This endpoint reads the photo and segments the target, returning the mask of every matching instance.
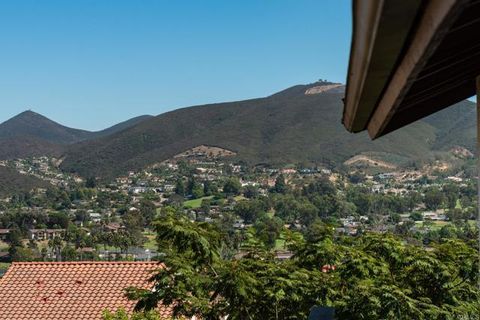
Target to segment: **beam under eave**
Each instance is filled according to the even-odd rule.
[[[477,193],[478,191],[477,198],[477,226],[480,232],[480,75],[476,77],[476,98],[477,108],[477,148],[476,153],[477,157],[476,162],[477,160]],[[478,271],[480,275],[480,233],[479,231],[478,238],[479,262]],[[478,287],[480,290],[480,276],[478,279]]]
[[[368,122],[387,83],[396,65],[410,33],[422,4],[422,0],[353,0],[353,30],[347,84],[343,121],[344,126],[351,132],[358,132],[366,129]]]
[[[449,28],[454,22],[457,16],[468,3],[468,0],[443,0],[439,1],[433,0],[428,3],[422,16],[408,48],[402,58],[399,64],[385,90],[368,124],[368,131],[370,136],[374,139],[381,136],[395,112],[418,75],[446,34]]]

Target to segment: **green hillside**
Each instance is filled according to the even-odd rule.
[[[11,194],[16,193],[27,192],[35,188],[45,188],[50,185],[46,182],[41,180],[35,177],[21,174],[11,168],[0,166],[0,197],[4,197]]]
[[[126,129],[138,124],[152,117],[147,115],[139,116],[120,123],[100,131],[93,132],[66,127],[32,111],[25,111],[6,121],[0,124],[0,159],[22,158],[42,155],[57,156],[61,154],[65,145],[76,143],[82,141],[95,139],[100,137],[104,137]]]
[[[451,119],[453,113],[464,127],[470,126],[476,120],[465,113],[464,109],[470,110],[471,102],[464,102],[431,117],[408,126],[375,141],[371,141],[366,133],[356,134],[348,133],[341,124],[341,119],[343,106],[344,88],[340,87],[317,94],[306,95],[305,90],[330,83],[316,83],[310,85],[296,86],[265,98],[185,108],[162,114],[123,131],[97,140],[83,142],[70,146],[66,152],[62,168],[86,176],[92,175],[106,177],[112,176],[169,158],[178,153],[202,144],[222,147],[237,152],[238,158],[253,163],[267,163],[276,164],[306,162],[333,162],[338,163],[362,152],[379,152],[411,158],[428,157],[434,149],[443,149],[456,144],[469,146],[473,137],[454,126],[445,126],[446,119]]]

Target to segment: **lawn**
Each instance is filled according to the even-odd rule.
[[[285,248],[285,244],[287,242],[283,239],[277,239],[275,243],[275,250],[284,250]]]
[[[148,231],[147,231],[142,234],[147,238],[147,240],[143,246],[146,249],[152,250],[156,250],[157,249],[156,234],[152,232]]]
[[[442,228],[442,227],[451,223],[452,222],[446,221],[431,221],[431,230],[438,230]],[[424,224],[424,221],[416,221],[415,223],[417,227],[418,227],[422,228],[428,224]]]
[[[0,251],[7,251],[9,249],[9,245],[6,243],[2,241],[0,241]]]
[[[195,209],[200,207],[203,200],[206,199],[211,199],[214,197],[212,196],[209,196],[200,198],[196,199],[190,200],[184,202],[184,207],[188,208]]]
[[[10,263],[4,263],[0,262],[0,279],[7,270],[10,265]]]

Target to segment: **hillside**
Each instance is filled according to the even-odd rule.
[[[88,137],[88,139],[96,138],[101,137],[107,136],[112,134],[129,128],[153,117],[154,116],[148,115],[141,115],[122,122],[105,129],[100,131],[95,132],[91,132],[91,136]]]
[[[4,197],[11,194],[16,193],[27,192],[35,188],[45,188],[49,186],[48,183],[37,178],[32,176],[20,174],[15,170],[11,168],[0,166],[0,197]]]
[[[130,119],[103,130],[95,132],[70,128],[62,125],[32,111],[25,111],[10,119],[0,124],[0,159],[8,159],[42,155],[58,156],[62,153],[65,145],[107,136],[121,131],[138,124],[153,116],[144,115]]]
[[[87,131],[83,130],[69,128],[53,121],[39,114],[32,111],[25,111],[0,124],[0,138],[7,139],[27,136],[36,138],[56,144],[68,144],[73,143],[87,139],[91,133]]]
[[[465,102],[372,142],[365,133],[357,134],[348,133],[341,124],[342,100],[344,96],[344,86],[336,87],[331,83],[324,82],[293,87],[268,97],[242,101],[190,107],[165,113],[125,130],[97,140],[82,142],[68,147],[62,165],[62,169],[86,176],[94,175],[106,177],[118,174],[169,158],[188,149],[201,145],[208,145],[221,147],[237,153],[237,158],[252,163],[264,163],[279,164],[303,162],[307,163],[330,162],[338,163],[363,152],[379,152],[411,158],[419,158],[431,155],[432,150],[447,148],[456,144],[470,146],[475,136],[460,136],[462,131],[453,126],[444,127],[444,123],[454,115],[464,127],[470,126],[475,117],[471,117],[469,113],[474,112],[473,103]],[[333,86],[325,91],[322,86]]]

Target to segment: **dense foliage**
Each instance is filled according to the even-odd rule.
[[[327,225],[317,224],[317,236],[308,241],[295,233],[290,233],[288,243],[294,254],[292,259],[280,261],[268,250],[261,246],[254,247],[243,256],[231,259],[222,254],[226,236],[211,224],[195,223],[170,211],[156,223],[160,250],[166,254],[161,261],[165,264],[152,279],[156,285],[154,291],[129,289],[130,298],[139,299],[138,309],[153,309],[159,302],[168,305],[173,304],[175,316],[200,316],[204,319],[217,319],[228,314],[230,319],[306,319],[312,305],[334,306],[339,319],[477,319],[480,312],[478,281],[478,254],[473,244],[458,240],[449,240],[435,245],[429,250],[409,244],[390,234],[368,234],[355,238],[334,238]]]

